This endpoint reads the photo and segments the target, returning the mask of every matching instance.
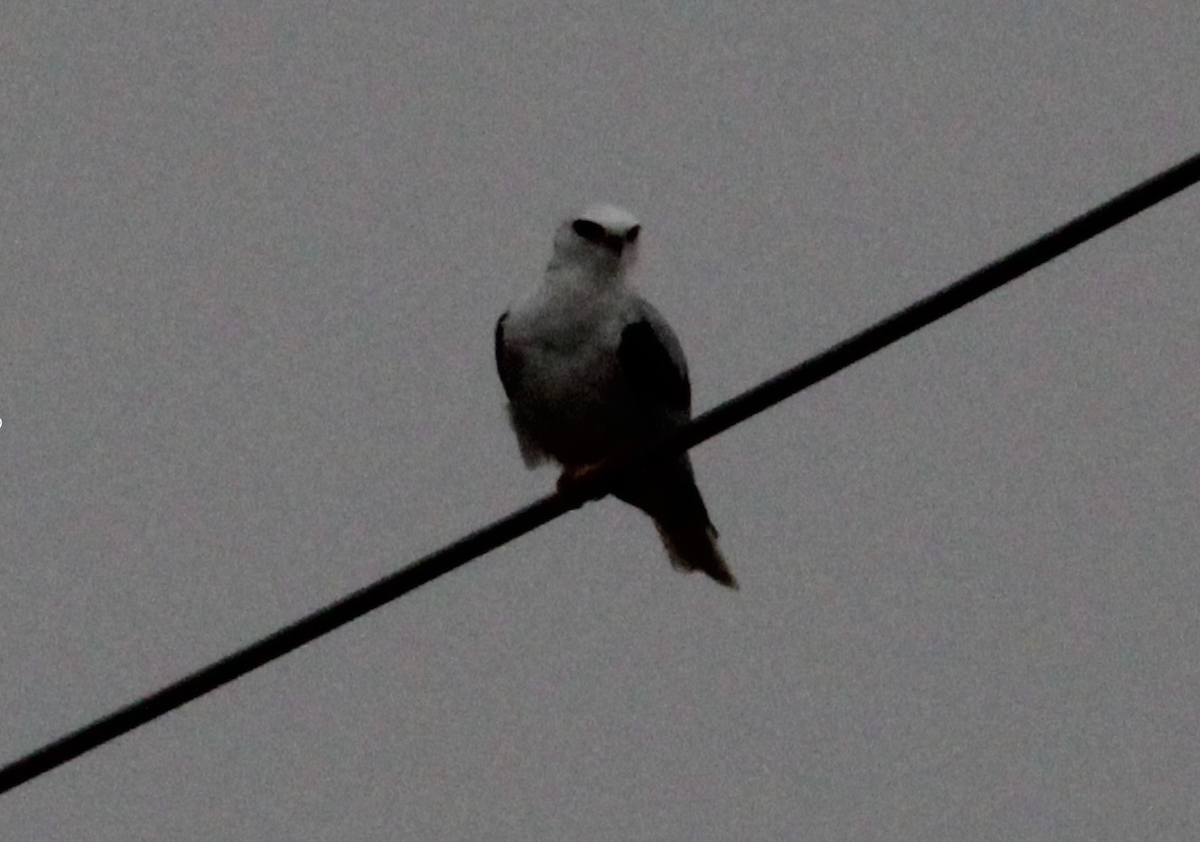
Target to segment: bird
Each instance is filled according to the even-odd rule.
[[[687,423],[691,417],[691,390],[686,359],[677,336],[659,312],[628,285],[627,274],[637,257],[642,227],[636,216],[621,208],[602,203],[562,222],[554,233],[552,253],[542,284],[500,316],[494,334],[496,366],[508,403],[508,414],[524,463],[530,469],[551,461],[563,467],[558,486],[562,490],[610,458],[626,453]],[[718,546],[718,535],[696,482],[687,452],[658,459],[617,481],[611,493],[651,517],[673,567],[684,572],[700,571],[732,590],[739,587]]]

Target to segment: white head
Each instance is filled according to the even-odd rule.
[[[595,205],[559,225],[554,240],[554,255],[551,261],[551,269],[563,269],[569,266],[587,270],[594,275],[616,278],[635,260],[641,225],[629,211],[610,205]]]

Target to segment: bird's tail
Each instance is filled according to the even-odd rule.
[[[671,564],[677,569],[689,572],[702,571],[717,582],[735,590],[739,587],[720,550],[717,541],[717,531],[712,525],[694,521],[675,524],[668,524],[656,519],[654,522],[665,547]]]
[[[655,463],[629,477],[614,489],[614,495],[645,512],[653,519],[673,567],[683,571],[702,571],[719,583],[734,589],[739,588],[717,544],[717,532],[709,517],[702,497],[696,485],[690,462],[685,454],[667,461]]]

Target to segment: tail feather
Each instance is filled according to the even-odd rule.
[[[654,521],[671,563],[675,568],[686,572],[701,571],[717,582],[736,591],[739,587],[718,546],[716,529],[710,524],[702,525],[695,523],[668,526],[659,521]]]
[[[717,532],[710,519],[702,497],[696,485],[690,462],[685,454],[672,460],[653,464],[630,477],[614,489],[615,496],[647,513],[656,525],[672,565],[677,569],[685,571],[702,571],[719,583],[734,589],[739,588],[717,545]]]

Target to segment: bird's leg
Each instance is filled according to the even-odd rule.
[[[559,494],[572,496],[577,495],[579,486],[595,473],[602,463],[564,466],[562,473],[558,479],[556,489]],[[598,500],[606,495],[607,491],[591,492],[580,499],[577,507],[590,500]]]

